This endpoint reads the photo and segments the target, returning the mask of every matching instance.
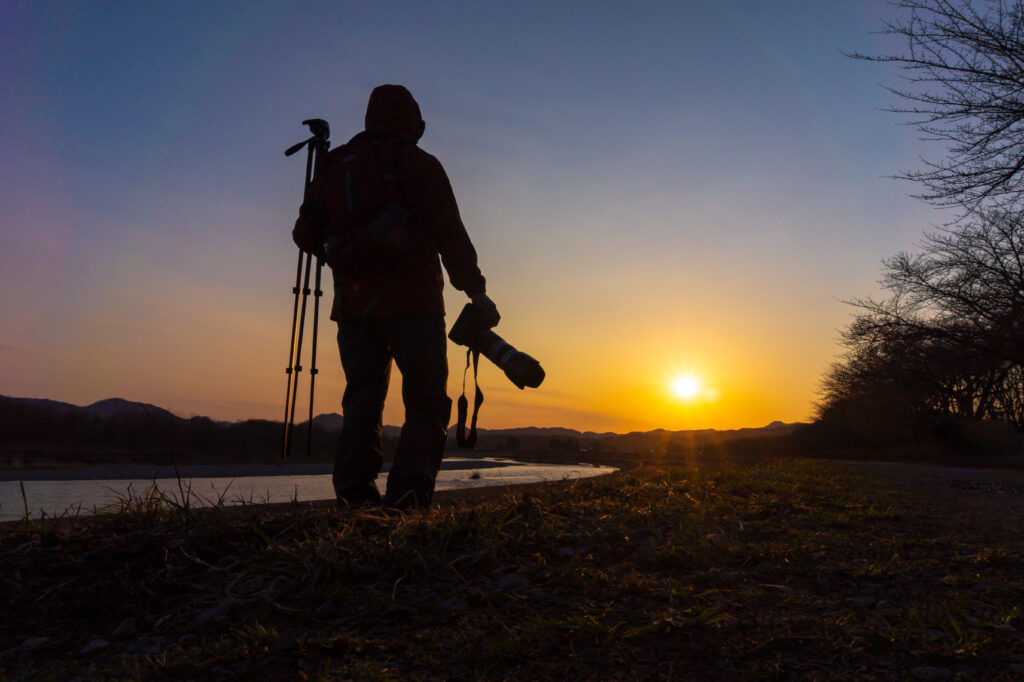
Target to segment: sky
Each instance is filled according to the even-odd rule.
[[[948,217],[909,196],[915,188],[891,178],[929,153],[914,129],[884,110],[900,75],[887,66],[851,60],[842,52],[889,53],[902,47],[877,31],[894,10],[885,0],[593,2],[0,2],[0,394],[85,403],[116,396],[221,420],[283,417],[296,250],[289,237],[303,189],[303,155],[285,158],[282,150],[308,136],[302,119],[327,118],[337,146],[361,129],[367,98],[375,84],[402,83],[416,96],[428,126],[419,145],[443,162],[502,320],[496,332],[540,361],[548,375],[541,389],[518,391],[495,367],[482,362],[480,381],[485,393],[481,427],[559,426],[596,431],[749,427],[811,419],[821,374],[841,350],[839,335],[854,310],[843,301],[877,292],[883,258],[919,244],[922,233]],[[315,412],[339,412],[344,383],[331,322],[321,329]],[[450,395],[460,393],[465,351],[449,345]],[[384,414],[386,424],[401,424],[403,416],[397,372]],[[445,286],[449,325],[467,299]],[[673,381],[685,374],[698,382],[686,398],[673,394]],[[300,377],[300,413],[308,408],[308,374]]]

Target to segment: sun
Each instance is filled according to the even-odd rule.
[[[672,392],[679,398],[685,400],[690,400],[697,396],[700,390],[700,382],[694,375],[679,375],[672,380]]]

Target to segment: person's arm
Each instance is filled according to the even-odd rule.
[[[418,211],[428,235],[433,238],[452,285],[470,296],[485,293],[486,281],[478,266],[477,254],[462,221],[454,194],[447,176],[441,164],[433,157],[424,153],[426,167],[418,182],[408,188],[417,190],[410,198]]]
[[[486,293],[486,281],[479,268],[476,251],[463,223],[450,182],[441,164],[434,157],[429,157],[432,165],[427,196],[431,200],[425,215],[428,227],[435,237],[439,254],[453,286],[467,294],[476,306],[482,310],[489,325],[494,327],[501,318],[495,304]]]

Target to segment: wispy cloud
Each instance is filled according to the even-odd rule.
[[[0,352],[16,353],[40,356],[46,356],[53,357],[55,354],[51,351],[40,348],[11,343],[0,340]]]

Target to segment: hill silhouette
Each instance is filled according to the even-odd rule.
[[[282,422],[256,419],[236,422],[217,422],[204,416],[181,417],[159,406],[117,398],[106,399],[85,406],[45,399],[0,396],[0,465],[9,467],[66,466],[105,462],[247,462],[276,461],[280,456]],[[479,429],[477,450],[509,454],[526,453],[673,453],[737,440],[789,434],[799,425],[776,422],[760,429],[672,431],[661,429],[645,432],[620,433],[583,431],[561,427],[524,427],[508,429]],[[331,459],[344,419],[339,413],[325,413],[314,417],[311,434],[307,421],[295,426],[293,456],[305,458],[306,439],[310,436],[314,459]],[[385,453],[393,453],[402,429],[388,425],[384,427]],[[449,432],[449,454],[457,454],[453,426]]]

